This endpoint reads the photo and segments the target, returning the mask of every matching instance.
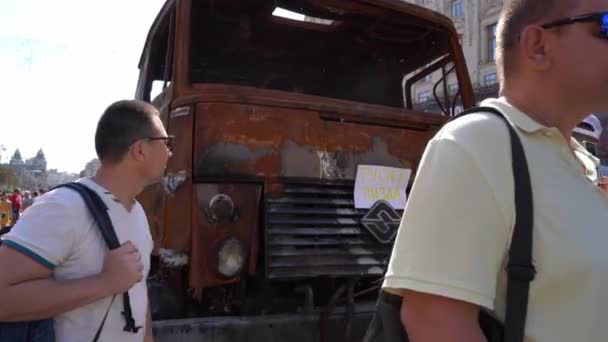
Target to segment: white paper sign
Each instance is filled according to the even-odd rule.
[[[354,195],[355,208],[361,209],[370,208],[377,200],[384,200],[390,203],[395,209],[402,210],[405,208],[406,200],[406,188],[408,184],[411,170],[399,168],[369,165],[359,165],[358,168],[355,182]]]

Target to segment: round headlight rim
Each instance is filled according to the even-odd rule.
[[[231,280],[240,277],[245,269],[246,261],[246,251],[244,243],[241,240],[234,236],[230,236],[223,239],[218,243],[216,248],[214,248],[214,255],[215,259],[214,266],[214,270],[216,274],[220,279],[227,280]],[[242,259],[241,264],[237,271],[232,274],[234,275],[227,275],[223,274],[220,270],[220,254],[223,248],[229,243],[233,241],[237,243],[240,248]]]

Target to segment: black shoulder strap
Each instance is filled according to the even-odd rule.
[[[120,247],[120,244],[114,229],[110,218],[107,212],[108,208],[96,192],[84,185],[76,182],[71,182],[57,186],[60,187],[67,187],[79,193],[86,205],[98,226],[101,234],[107,245],[110,250]]]
[[[120,247],[120,243],[113,226],[111,219],[108,214],[108,209],[102,199],[95,191],[80,183],[76,182],[69,182],[55,187],[55,188],[64,187],[71,189],[79,193],[93,217],[98,226],[102,236],[110,250]],[[123,331],[137,333],[141,327],[135,325],[135,321],[133,317],[129,294],[126,291],[123,295],[123,301],[124,309],[123,313],[126,323]],[[105,322],[105,317],[100,328],[100,330]]]
[[[528,166],[524,150],[520,138],[511,124],[500,111],[491,107],[479,107],[470,109],[459,114],[456,118],[473,113],[485,112],[494,114],[503,120],[507,125],[510,137],[512,156],[512,164],[514,183],[515,211],[516,215],[509,255],[507,270],[508,274],[507,301],[504,342],[523,342],[527,312],[529,290],[530,282],[534,279],[536,271],[532,261],[533,219],[533,197]]]
[[[116,296],[114,295],[111,300],[110,304],[107,309],[105,313],[101,323],[100,324],[92,341],[93,342],[97,342],[99,339],[104,326],[108,315],[110,310],[112,306]]]

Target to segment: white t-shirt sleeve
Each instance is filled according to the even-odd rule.
[[[438,139],[430,142],[421,162],[401,223],[383,287],[390,292],[400,294],[406,289],[453,298],[493,309],[498,275],[506,256],[511,229],[497,203],[494,192],[473,158],[461,147],[450,139]]]
[[[67,189],[58,189],[37,200],[24,214],[10,232],[3,237],[3,243],[28,255],[50,269],[54,269],[58,265],[64,262],[72,252],[79,235],[76,226],[80,224],[85,203],[79,203],[79,194]]]

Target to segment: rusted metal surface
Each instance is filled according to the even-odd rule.
[[[190,86],[196,94],[177,98],[171,103],[174,108],[195,103],[225,103],[259,105],[264,105],[277,108],[296,109],[307,109],[326,114],[331,113],[339,113],[343,115],[356,115],[379,124],[391,125],[394,120],[403,124],[434,126],[437,128],[446,122],[446,118],[436,113],[430,112],[419,112],[412,110],[406,110],[401,107],[396,108],[380,105],[343,100],[306,94],[291,93],[273,90],[249,87],[214,84],[195,84]]]
[[[138,200],[145,209],[146,214],[150,228],[150,232],[153,238],[154,245],[153,252],[154,256],[158,254],[159,249],[162,245],[163,228],[165,227],[164,214],[164,196],[162,186],[158,184],[147,188],[138,196]]]
[[[193,212],[192,258],[189,275],[190,285],[194,288],[200,288],[232,283],[239,281],[242,277],[255,272],[255,262],[258,245],[257,226],[259,219],[259,203],[261,196],[261,186],[253,184],[195,184],[194,189],[197,206]],[[232,278],[227,278],[218,273],[216,268],[218,248],[222,241],[231,237],[235,237],[243,244],[245,252],[245,265],[240,274]],[[233,219],[218,222],[214,220],[208,204],[218,195],[223,195],[230,198],[238,215]]]
[[[186,181],[188,178],[189,174],[186,170],[182,170],[175,173],[169,173],[164,176],[161,180],[161,184],[166,195],[172,196]]]
[[[179,251],[190,251],[191,244],[192,212],[194,208],[192,180],[190,176],[192,172],[192,147],[193,133],[192,128],[194,123],[194,119],[192,115],[188,115],[170,119],[167,129],[168,134],[175,136],[175,148],[168,162],[166,174],[171,175],[175,175],[181,172],[185,172],[187,176],[185,181],[173,192],[171,197],[165,201],[165,224],[162,228],[162,247]]]
[[[426,143],[436,132],[438,126],[431,126],[424,130],[388,127],[380,120],[373,125],[324,119],[319,111],[304,109],[278,108],[269,106],[215,103],[202,103],[196,107],[196,135],[194,143],[194,165],[193,176],[195,180],[232,176],[243,177],[289,177],[325,180],[331,179],[354,180],[357,164],[370,164],[415,169]],[[408,119],[394,117],[394,121],[407,123]],[[380,117],[382,113],[373,113]]]
[[[165,212],[164,208],[165,194],[162,183],[160,183],[147,187],[137,198],[145,209],[154,243],[153,255],[158,255],[163,245],[163,239],[165,223]],[[160,111],[161,122],[167,127],[169,123],[169,98],[171,94],[171,87],[164,92],[164,97],[157,97],[153,103]]]
[[[286,342],[318,342],[320,339],[318,327],[320,323],[318,313],[302,313],[293,315],[258,316],[242,317],[205,318],[161,321],[153,323],[153,329],[155,341],[162,342],[171,342],[175,341],[186,342],[210,341],[217,342]],[[326,324],[327,332],[326,337],[327,341],[342,341],[346,327],[346,323],[344,309],[335,311],[328,319]],[[356,313],[352,318],[353,336],[363,336],[373,313],[373,304],[355,308]],[[359,340],[353,338],[350,342]]]

